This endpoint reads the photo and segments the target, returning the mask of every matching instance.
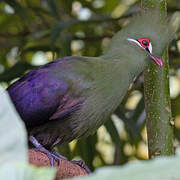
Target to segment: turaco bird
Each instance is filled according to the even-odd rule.
[[[161,58],[162,53],[165,48],[172,39],[174,34],[164,15],[158,17],[158,11],[150,10],[140,14],[133,18],[131,22],[114,36],[109,46],[102,56],[98,57],[87,57],[73,56],[60,58],[29,72],[10,86],[7,90],[16,108],[24,122],[27,128],[29,140],[37,149],[47,154],[51,160],[52,165],[57,154],[53,149],[57,144],[67,143],[75,139],[91,135],[102,125],[115,110],[122,100],[130,85],[136,76],[140,74],[151,62],[159,67],[163,66],[163,61]]]

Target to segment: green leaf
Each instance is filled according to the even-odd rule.
[[[51,51],[51,47],[48,45],[43,45],[45,44],[41,45],[35,45],[28,47],[23,50],[23,52],[28,52],[32,51],[33,52],[42,51],[46,52]],[[56,47],[54,47],[54,51],[57,52],[61,51],[60,50],[60,48]]]
[[[0,137],[1,141],[0,146],[0,179],[5,180],[5,179],[10,180],[53,180],[55,177],[55,169],[53,168],[38,168],[31,166],[28,163],[27,150],[27,136],[24,124],[20,118],[10,100],[9,96],[8,96],[6,91],[3,91],[0,86],[0,124],[1,124],[0,129]]]
[[[26,71],[33,68],[35,66],[31,66],[33,65],[26,63],[28,62],[19,62],[17,63],[10,69],[6,71],[2,74],[0,76],[0,82],[3,81],[8,82],[23,75],[25,71]]]
[[[109,1],[110,0],[105,0],[105,4],[107,5],[102,8],[105,9],[105,12],[111,12],[117,7],[120,2],[120,1],[113,0]]]
[[[133,119],[129,118],[128,119],[125,115],[125,111],[122,106],[119,106],[117,110],[116,109],[115,114],[121,119],[122,119],[126,126],[129,131],[129,133],[131,136],[132,140],[140,140],[141,138],[140,130],[139,129],[136,125],[136,123]]]
[[[122,147],[121,139],[120,138],[117,130],[112,120],[111,119],[109,120],[105,123],[105,126],[111,137],[113,142],[117,145],[121,147]]]
[[[16,13],[20,15],[22,19],[23,17],[23,19],[26,18],[27,20],[28,16],[27,13],[25,9],[26,8],[24,8],[15,0],[3,0],[8,4],[14,9]]]
[[[173,14],[170,21],[171,25],[175,32],[179,30],[180,26],[180,12],[176,11],[178,12],[173,13]]]
[[[49,8],[51,14],[55,16],[57,18],[59,18],[58,9],[58,7],[56,3],[56,0],[46,0],[47,4],[48,4],[48,8]]]
[[[63,13],[65,13],[70,14],[70,16],[72,12],[72,8],[73,0],[69,0],[67,1],[59,1],[58,4],[59,2],[59,7],[61,7],[62,8],[63,6]]]
[[[86,165],[92,170],[94,169],[93,164],[93,160],[95,156],[97,153],[96,148],[95,150],[95,145],[97,141],[97,134],[92,135],[94,136],[89,136],[89,137],[78,140],[75,150],[75,154],[78,155],[80,155],[85,162]]]
[[[144,98],[142,97],[138,103],[135,110],[134,110],[133,114],[132,119],[136,120],[134,121],[136,122],[143,111],[144,109]]]
[[[61,42],[62,46],[61,44],[61,49],[60,53],[62,57],[65,56],[71,56],[71,47],[72,35],[70,34],[64,34],[62,35],[61,36]]]
[[[55,178],[55,174],[56,170],[54,168],[50,168],[44,167],[39,168],[23,163],[7,163],[7,164],[2,166],[0,170],[0,179],[5,180],[5,179],[10,180],[54,180]]]
[[[8,29],[13,26],[14,26],[14,25],[18,20],[17,16],[8,15],[6,14],[2,14],[0,17],[0,28],[2,33],[3,31],[7,32],[7,28]]]
[[[109,120],[105,123],[105,126],[111,137],[111,138],[115,145],[116,150],[114,154],[114,163],[123,164],[127,162],[127,157],[125,153],[124,152],[124,146],[125,142],[121,139],[120,138],[119,134],[115,126],[113,121],[111,119]]]
[[[61,31],[77,23],[79,21],[72,19],[67,21],[62,21],[54,26],[51,32],[51,38],[50,36],[51,42],[51,43],[54,47],[56,41],[57,41],[58,38]]]
[[[121,167],[122,166],[100,168],[92,174],[88,176],[82,177],[74,178],[74,180],[92,180],[96,179],[101,180],[107,180],[111,179],[116,180],[163,180],[177,180],[180,176],[180,170],[179,172],[180,166],[180,156],[175,156],[177,157],[163,157],[153,160],[129,163],[128,165]]]
[[[27,137],[24,124],[21,120],[10,100],[6,92],[4,91],[0,88],[0,125],[1,123],[0,130],[0,137],[1,141],[0,146],[0,166],[5,163],[16,161],[21,162],[27,162],[27,143],[26,141]]]

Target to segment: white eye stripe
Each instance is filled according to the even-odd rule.
[[[136,40],[131,38],[127,38],[128,41],[136,43],[138,46],[144,49],[147,49],[145,48],[141,45],[139,41]],[[149,43],[148,49],[151,54],[152,54],[152,45],[153,44]]]
[[[141,45],[137,40],[129,38],[127,38],[128,41],[136,43],[137,45],[144,49],[145,49],[145,48],[141,46]]]
[[[149,43],[149,47],[148,48],[150,53],[152,54],[152,45],[153,44]]]

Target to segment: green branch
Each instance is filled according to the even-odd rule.
[[[173,155],[173,122],[171,112],[170,100],[169,89],[169,75],[168,54],[168,50],[166,49],[163,54],[164,66],[160,68],[152,64],[144,73],[144,87],[145,101],[146,113],[147,129],[148,143],[149,157],[152,158],[159,155]],[[160,12],[158,13],[166,12],[166,0],[158,1],[160,0],[142,0],[141,3],[143,9],[146,9],[156,7],[160,7]]]

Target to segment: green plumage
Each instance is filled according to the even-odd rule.
[[[148,38],[152,44],[152,53],[160,58],[163,51],[174,36],[174,34],[164,16],[158,17],[158,10],[152,10],[138,15],[132,19],[130,24],[124,28],[114,36],[106,52],[101,56],[96,58],[90,57],[67,57],[62,60],[55,60],[54,64],[46,65],[34,72],[35,73],[33,81],[44,73],[47,77],[47,81],[40,79],[37,82],[33,84],[33,88],[37,90],[41,85],[49,88],[42,99],[45,104],[40,110],[45,113],[48,106],[48,98],[56,100],[59,96],[59,91],[63,92],[62,88],[56,90],[55,86],[50,95],[46,97],[48,92],[50,91],[51,81],[56,82],[65,82],[69,85],[63,98],[61,98],[59,106],[51,117],[48,117],[44,123],[31,122],[28,128],[29,134],[34,136],[44,147],[52,147],[58,143],[68,142],[76,138],[89,135],[95,132],[110,116],[121,102],[130,85],[135,77],[139,74],[147,67],[149,63],[153,62],[148,52],[133,43],[128,41],[127,38],[139,39],[140,38]],[[33,74],[26,75],[23,79],[19,81],[13,86],[9,88],[9,92],[15,103],[17,110],[20,106],[16,101],[15,97],[11,91],[14,87],[18,87],[20,92],[22,92],[20,87],[24,85],[29,77]],[[69,116],[62,116],[62,112],[69,108],[70,110],[73,102],[76,104],[76,102],[80,102],[77,109],[69,114]],[[32,106],[36,112],[39,107],[38,103]],[[65,104],[67,97],[71,97],[69,104]],[[25,120],[25,123],[28,124],[29,120]],[[37,99],[32,98],[32,102]],[[36,124],[32,127],[32,123]]]
[[[82,135],[87,136],[95,132],[99,126],[103,124],[113,112],[121,102],[124,96],[128,89],[129,85],[133,82],[134,78],[144,70],[149,63],[153,63],[152,59],[149,57],[148,53],[137,46],[127,41],[127,38],[132,38],[137,39],[142,37],[146,37],[150,39],[152,44],[153,50],[153,54],[161,57],[163,51],[167,46],[174,36],[174,32],[172,31],[170,26],[164,16],[158,17],[158,10],[152,10],[138,15],[132,19],[130,24],[121,31],[118,32],[113,38],[107,50],[101,57],[97,58],[83,57],[81,58],[77,57],[74,67],[77,71],[75,73],[81,74],[85,81],[89,80],[90,85],[90,89],[84,93],[87,98],[80,110],[76,112],[74,116],[69,121],[73,122],[73,132],[77,138]],[[75,88],[79,90],[79,87]]]

